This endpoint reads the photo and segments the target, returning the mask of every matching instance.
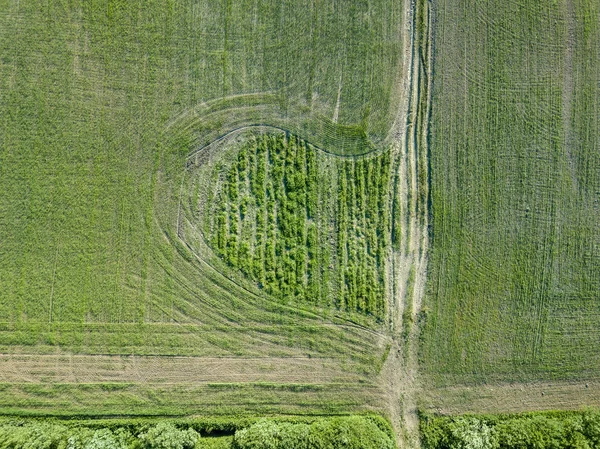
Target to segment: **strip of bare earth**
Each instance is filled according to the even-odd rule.
[[[482,413],[515,413],[536,410],[576,410],[589,407],[600,408],[600,378],[583,382],[540,382],[470,386],[457,386],[425,390],[421,394],[421,408],[426,411],[447,414]]]
[[[294,358],[290,357],[274,358],[250,358],[228,357],[218,358],[200,357],[121,356],[99,355],[48,355],[6,354],[0,356],[0,382],[21,383],[90,383],[129,382],[171,384],[196,384],[220,382],[274,382],[320,384],[336,382],[356,383],[367,381],[367,376],[356,372],[339,360],[328,358]]]

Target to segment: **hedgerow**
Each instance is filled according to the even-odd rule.
[[[561,449],[566,448],[591,449],[600,447],[600,412],[593,411],[583,412],[542,412],[513,415],[460,416],[454,417],[423,415],[421,419],[421,429],[423,449]]]

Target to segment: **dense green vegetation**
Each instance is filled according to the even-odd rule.
[[[590,449],[600,447],[600,413],[595,410],[585,412],[541,412],[516,415],[468,416],[448,417],[424,415],[421,421],[422,443],[424,449]]]
[[[81,421],[77,420],[61,421],[9,418],[0,421],[0,449],[38,449],[59,448],[82,449],[292,449],[310,448],[315,449],[393,449],[394,445],[392,433],[388,423],[378,416],[347,416],[349,417],[325,418],[309,420],[287,419],[264,419],[254,423],[247,420],[204,420],[200,419],[159,421],[146,419],[128,420]]]
[[[386,266],[391,236],[390,204],[393,193],[390,183],[390,153],[386,152],[379,156],[366,159],[339,159],[328,156],[296,137],[279,133],[257,135],[244,140],[236,156],[228,166],[217,163],[210,177],[213,194],[210,201],[200,213],[204,226],[204,234],[215,251],[234,267],[256,282],[269,294],[286,301],[295,298],[301,301],[372,315],[384,319],[386,311]],[[198,176],[207,176],[205,171]]]
[[[429,311],[422,350],[423,365],[438,383],[584,378],[596,373],[600,360],[600,300],[600,205],[599,198],[600,186],[600,27],[598,1],[578,0],[559,2],[452,1],[438,0],[434,2],[436,21],[433,103],[431,127],[431,180],[432,246],[430,256],[427,306]]]
[[[88,449],[190,449],[227,448],[231,446],[231,437],[211,438],[201,438],[201,432],[211,431],[202,422],[131,420],[119,420],[95,422],[91,421],[63,421],[24,419],[5,419],[0,422],[0,449],[15,449],[26,448],[31,449],[54,448]]]
[[[309,424],[305,423],[290,423],[262,420],[245,429],[237,430],[233,441],[232,449],[316,449],[324,448],[367,449],[391,449],[395,448],[389,425],[383,419],[356,417],[321,419]]]

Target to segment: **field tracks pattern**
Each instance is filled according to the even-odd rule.
[[[95,315],[78,308],[71,319],[58,309],[65,302],[63,246],[52,247],[53,262],[49,262],[49,307],[43,318],[51,324],[34,332],[25,327],[17,330],[32,342],[21,354],[0,354],[0,383],[43,385],[31,395],[54,397],[43,388],[92,384],[197,385],[235,383],[311,384],[362,392],[354,399],[357,409],[388,409],[401,444],[414,444],[417,430],[416,399],[420,386],[417,373],[418,326],[427,267],[429,174],[427,149],[431,83],[431,18],[428,0],[404,0],[384,10],[387,16],[400,18],[403,24],[373,34],[378,44],[389,46],[403,63],[383,72],[374,65],[368,82],[373,85],[380,74],[394,81],[391,98],[398,97],[398,107],[388,108],[396,118],[390,131],[388,118],[370,128],[356,119],[354,109],[349,109],[351,78],[345,75],[335,79],[335,103],[326,120],[304,109],[283,103],[284,91],[270,90],[278,83],[262,83],[268,92],[236,95],[226,87],[198,95],[199,87],[191,84],[188,98],[160,98],[163,74],[177,76],[190,68],[177,65],[187,58],[178,58],[152,77],[130,117],[149,119],[138,111],[166,109],[150,126],[152,137],[136,143],[123,138],[123,143],[140,149],[141,168],[123,167],[123,178],[116,176],[115,186],[126,180],[132,191],[109,193],[119,200],[114,227],[118,235],[118,249],[107,248],[107,261],[116,253],[135,254],[143,247],[139,270],[129,269],[124,255],[109,271],[116,272],[114,296],[99,282],[97,292],[106,296],[105,302],[97,302]],[[388,185],[395,192],[387,200],[394,208],[394,220],[398,220],[399,243],[384,255],[388,306],[381,321],[353,317],[340,309],[320,316],[315,308],[280,303],[260,293],[260,289],[224,268],[205,242],[189,243],[188,234],[201,235],[203,231],[191,218],[190,202],[184,200],[187,172],[204,164],[213,150],[249,130],[274,129],[298,136],[334,158],[360,161],[382,153],[394,161]],[[116,53],[124,81],[148,65],[148,50],[156,45],[153,37],[143,41],[142,26],[131,29],[132,49],[143,49],[144,64],[130,64],[135,55]],[[144,301],[130,317],[120,311],[123,291],[134,292],[140,283]],[[107,124],[107,136],[139,127],[126,113]],[[126,247],[128,228],[139,222],[146,226],[132,250]],[[120,97],[110,89],[109,70],[99,99],[118,106]],[[87,62],[93,70],[104,73],[89,55],[78,55],[72,63],[80,72]],[[167,44],[186,42],[187,28],[176,29]],[[359,403],[361,396],[376,391],[385,401]],[[258,83],[240,86],[238,92],[258,92]],[[387,99],[368,106],[373,110],[387,110]],[[388,42],[403,33],[402,49]],[[98,197],[106,193],[103,179],[98,178]],[[366,362],[381,356],[383,366],[373,367]],[[136,208],[128,220],[126,196]],[[351,408],[327,409],[326,396],[321,409],[345,413]],[[114,322],[104,307],[115,302]],[[154,159],[148,159],[147,148],[160,148]],[[99,33],[96,51],[104,58],[102,41]],[[98,20],[90,20],[91,33],[102,26]],[[66,344],[79,332],[85,337]],[[24,392],[23,409],[31,407]],[[82,261],[84,275],[89,277],[91,272]],[[102,140],[100,130],[90,141]],[[141,191],[152,192],[145,198],[138,198]],[[107,151],[107,160],[120,156]],[[150,8],[147,19],[157,20]],[[275,399],[273,408],[286,400]],[[176,45],[184,51],[190,45]],[[221,91],[224,96],[211,101]],[[90,246],[90,256],[98,251]],[[89,144],[82,139],[81,148]]]
[[[170,385],[183,384],[194,385],[212,383],[257,382],[298,383],[326,384],[343,382],[347,383],[366,382],[365,376],[342,368],[339,360],[328,358],[289,357],[282,358],[240,357],[183,357],[84,355],[62,354],[34,355],[18,354],[0,354],[0,368],[2,382],[19,383],[58,383],[63,384],[124,383],[136,383]]]
[[[399,197],[400,210],[394,212],[402,217],[400,246],[392,255],[393,290],[391,303],[394,307],[390,319],[390,328],[393,340],[393,347],[382,372],[382,382],[387,388],[389,400],[389,410],[399,443],[403,447],[419,447],[417,401],[422,388],[418,372],[418,358],[419,320],[425,288],[425,281],[427,270],[427,252],[429,241],[429,194],[428,127],[431,103],[431,63],[433,43],[431,33],[432,12],[427,1],[407,2],[408,16],[405,58],[407,59],[405,76],[403,80],[405,96],[398,115],[399,119],[392,150],[397,154],[398,165],[397,170],[396,193]]]
[[[379,383],[389,402],[387,408],[391,418],[400,444],[407,446],[418,444],[417,396],[419,389],[417,351],[419,317],[425,288],[429,224],[428,202],[429,198],[428,126],[430,113],[432,76],[430,72],[432,53],[431,24],[432,18],[429,2],[405,0],[404,53],[404,71],[400,82],[402,95],[394,125],[385,141],[391,150],[395,173],[390,180],[390,188],[396,191],[398,208],[393,213],[400,215],[400,245],[391,252],[388,276],[392,279],[389,292],[389,328],[391,340],[391,348],[379,378]],[[240,133],[251,128],[266,130],[272,128],[281,131],[290,132],[282,127],[253,123],[247,123],[228,131],[209,144],[202,146],[189,155],[186,170],[203,165],[210,157],[211,149],[234,138]],[[180,230],[184,219],[180,210],[178,220],[178,237],[185,242],[185,237]],[[336,157],[353,158],[357,156],[335,154]],[[326,153],[331,152],[315,146]],[[203,258],[195,252],[196,258]]]

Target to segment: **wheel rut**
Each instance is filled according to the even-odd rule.
[[[430,110],[432,41],[431,36],[431,13],[428,2],[422,1],[414,2],[406,1],[405,13],[408,18],[406,31],[405,65],[406,69],[403,80],[404,100],[400,107],[392,150],[398,160],[397,187],[396,193],[399,197],[400,212],[403,220],[400,245],[391,256],[391,270],[394,285],[390,302],[389,327],[393,343],[388,357],[381,372],[380,382],[388,397],[388,410],[396,435],[399,446],[403,448],[420,447],[419,435],[418,402],[422,386],[419,374],[418,358],[419,320],[425,288],[427,265],[429,216],[428,205],[429,192],[428,141],[428,125]]]

